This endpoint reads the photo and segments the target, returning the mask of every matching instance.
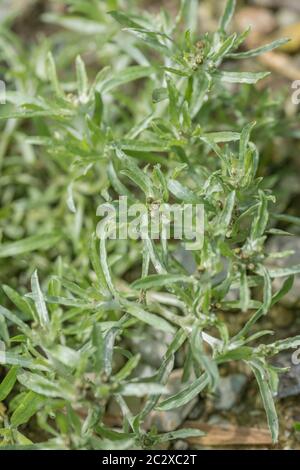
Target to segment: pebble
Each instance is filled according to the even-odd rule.
[[[300,4],[299,0],[251,0],[253,4],[257,4],[257,5],[271,8],[275,8],[279,7],[280,8],[284,7],[290,9],[294,11],[300,12]]]
[[[162,362],[168,346],[172,340],[172,335],[159,331],[151,331],[149,329],[139,336],[131,339],[131,346],[134,353],[140,353],[142,358],[143,362],[155,368],[159,368]]]
[[[179,440],[175,442],[173,448],[174,446],[174,450],[187,450],[188,448],[189,447],[187,442],[182,440]]]
[[[293,364],[292,357],[293,351],[289,352],[287,351],[277,354],[274,360],[274,365],[280,367],[288,367],[289,371],[279,374],[279,381],[278,392],[277,396],[279,399],[294,396],[300,395],[300,364]]]
[[[163,411],[153,410],[150,414],[146,419],[144,425],[147,430],[154,426],[159,432],[168,432],[173,431],[180,427],[186,419],[196,404],[197,402],[197,397],[190,401],[190,402],[183,406],[169,411]],[[182,373],[182,369],[177,369],[172,372],[168,381],[167,386],[170,391],[170,395],[177,394],[183,386],[181,381]]]
[[[281,37],[285,37],[290,38],[290,41],[280,47],[280,51],[281,50],[288,53],[293,53],[299,51],[300,47],[300,22],[296,22],[298,23],[288,24],[289,25],[283,27],[277,32],[276,37],[281,38]]]
[[[272,32],[277,26],[276,18],[270,10],[263,8],[255,7],[248,6],[250,7],[245,7],[238,11],[235,17],[234,21],[236,26],[239,31],[245,31],[251,25],[251,33],[268,34]]]
[[[217,396],[215,402],[215,409],[224,411],[232,409],[238,402],[244,389],[247,382],[247,377],[242,374],[232,374],[226,377],[220,377],[219,385],[217,391]]]
[[[175,251],[174,254],[175,259],[185,268],[188,273],[188,274],[192,274],[196,271],[197,266],[195,262],[194,256],[192,252],[181,247]]]
[[[295,12],[288,8],[281,8],[276,15],[276,19],[278,24],[280,27],[284,27],[291,24],[295,22],[295,19],[300,19],[298,15],[296,16]]]

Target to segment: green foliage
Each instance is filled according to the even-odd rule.
[[[43,21],[60,26],[60,32],[40,41],[28,52],[6,24],[1,33],[1,61],[9,67],[6,78],[11,85],[7,105],[1,105],[0,115],[7,144],[1,155],[9,148],[11,158],[1,158],[3,189],[1,219],[0,271],[3,285],[2,303],[7,306],[0,307],[0,336],[6,347],[0,358],[7,372],[0,385],[0,399],[9,405],[0,433],[3,448],[58,448],[79,449],[150,448],[172,439],[201,435],[199,431],[188,429],[162,434],[144,429],[143,423],[152,410],[170,410],[184,405],[204,391],[214,391],[218,383],[218,365],[233,361],[244,361],[251,368],[258,383],[273,440],[278,439],[278,423],[273,399],[277,372],[267,361],[281,350],[300,346],[300,337],[257,346],[257,341],[262,334],[255,329],[259,321],[292,287],[293,275],[300,272],[300,265],[277,270],[268,268],[265,246],[274,199],[264,179],[258,176],[259,150],[268,133],[276,131],[276,111],[262,92],[255,111],[248,110],[246,97],[258,92],[248,87],[267,76],[267,72],[228,71],[223,64],[226,60],[253,57],[284,43],[279,41],[248,52],[238,52],[245,36],[228,33],[235,2],[229,0],[217,32],[199,38],[193,25],[195,1],[182,1],[176,21],[163,10],[158,18],[137,9],[115,10],[118,1],[105,2],[71,1],[65,15],[46,14]],[[203,247],[192,251],[195,267],[192,273],[175,256],[185,246],[178,240],[109,240],[96,238],[96,209],[101,202],[115,203],[121,194],[146,204],[148,211],[166,202],[201,203],[205,209],[205,229]],[[129,341],[153,328],[173,336],[161,365],[152,377],[145,379],[135,373],[141,357],[130,350]],[[170,397],[167,385],[178,352],[187,354],[181,391]],[[123,418],[122,431],[106,426],[107,404],[114,397]],[[32,419],[47,438],[44,443],[33,444],[18,429]],[[224,311],[240,312],[244,323],[240,330],[232,332],[224,320]],[[134,416],[125,400],[127,396],[143,397],[141,410]],[[290,276],[277,293],[272,292],[271,278]],[[239,287],[239,299],[228,301],[228,293]],[[89,66],[91,38],[95,62]],[[99,230],[112,229],[107,227],[100,223]]]

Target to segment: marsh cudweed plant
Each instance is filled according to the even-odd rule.
[[[202,394],[215,392],[219,378],[219,366],[231,362],[242,362],[251,369],[257,381],[273,441],[277,442],[279,429],[274,400],[280,371],[270,364],[270,358],[283,350],[300,346],[300,336],[272,342],[269,336],[272,332],[262,330],[260,322],[292,286],[294,275],[300,272],[300,265],[277,270],[269,267],[265,246],[268,234],[274,232],[274,198],[265,181],[258,175],[259,153],[254,137],[259,126],[269,135],[268,121],[258,116],[249,122],[245,97],[268,72],[239,72],[238,61],[272,50],[287,40],[283,39],[250,51],[243,51],[242,44],[249,31],[239,34],[229,32],[235,5],[233,0],[228,1],[217,31],[199,37],[195,27],[197,0],[183,0],[175,20],[165,11],[154,17],[147,12],[107,11],[110,2],[81,2],[77,10],[75,2],[70,16],[45,15],[44,20],[64,27],[64,47],[56,47],[62,37],[49,37],[28,54],[10,32],[3,33],[3,58],[10,67],[19,71],[17,78],[9,76],[18,93],[1,110],[1,119],[7,120],[5,132],[14,139],[13,129],[20,126],[12,150],[19,149],[28,177],[19,178],[23,199],[16,202],[9,218],[10,230],[18,233],[21,219],[26,236],[15,241],[2,240],[0,255],[5,261],[6,279],[20,280],[20,289],[2,286],[7,298],[0,309],[0,334],[5,346],[5,376],[0,385],[0,400],[8,405],[0,433],[3,447],[15,447],[86,449],[150,448],[172,439],[201,435],[200,431],[188,429],[162,434],[144,427],[145,420],[153,410],[166,411],[176,409]],[[142,203],[143,209],[139,222],[143,227],[153,209],[169,204],[202,206],[204,220],[200,246],[192,250],[193,265],[187,266],[178,261],[178,252],[182,253],[188,240],[174,236],[174,217],[168,236],[163,236],[164,223],[158,223],[159,237],[155,238],[145,229],[142,236],[111,239],[107,235],[112,228],[124,229],[132,220],[106,217],[102,225],[94,214],[101,204],[116,207],[120,197],[126,197],[130,205]],[[130,347],[131,339],[142,335],[146,338],[156,329],[170,338],[162,363],[150,378],[138,377],[139,354],[133,354]],[[166,386],[179,354],[184,358],[182,389],[171,397]],[[85,65],[79,54],[75,62],[76,81],[70,74],[69,60],[74,50],[83,56],[94,43],[99,73]],[[122,417],[122,429],[117,431],[106,424],[107,405],[112,399],[117,403]],[[43,443],[30,442],[25,430],[30,419],[46,437]],[[127,403],[127,396],[139,397],[141,406],[134,414]],[[234,332],[226,322],[227,312],[234,312],[238,319]],[[274,293],[271,281],[282,277],[282,288]],[[259,109],[270,107],[264,94]],[[229,294],[234,290],[240,292],[235,301]],[[11,187],[5,201],[13,199]],[[54,58],[50,50],[51,46],[59,54]]]

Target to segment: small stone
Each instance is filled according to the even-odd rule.
[[[125,399],[127,405],[133,415],[137,414],[142,410],[144,402],[142,398],[138,397],[128,396],[126,396]],[[118,403],[116,402],[114,398],[111,398],[108,403],[106,411],[108,416],[115,418],[117,420],[119,420],[121,415],[120,414],[120,407]]]
[[[277,24],[276,19],[273,14],[270,10],[264,8],[254,7],[249,6],[241,9],[235,16],[235,22],[236,26],[239,31],[245,31],[250,25],[252,33],[268,34],[276,28]]]
[[[148,416],[145,421],[144,425],[147,430],[154,426],[159,432],[168,432],[173,431],[180,427],[194,407],[198,400],[195,398],[185,405],[176,409],[168,411],[161,411],[153,410]],[[172,372],[168,381],[167,386],[170,391],[170,396],[175,394],[181,390],[183,386],[181,381],[182,373],[182,369],[177,369]]]
[[[160,367],[169,344],[172,340],[172,335],[159,331],[154,332],[149,329],[144,332],[144,333],[137,337],[131,338],[131,346],[134,353],[140,353],[142,358],[143,362],[155,368]]]
[[[240,294],[240,290],[235,288],[233,288],[229,290],[224,299],[226,302],[237,301],[239,298]]]
[[[300,364],[294,364],[292,358],[294,350],[290,352],[284,352],[280,353],[275,357],[274,361],[274,365],[278,367],[289,368],[287,372],[279,374],[279,382],[277,398],[284,398],[292,396],[296,396],[300,395]]]
[[[179,441],[175,441],[174,446],[173,445],[175,451],[176,450],[187,450],[188,448],[188,444],[187,442],[182,440],[177,440]]]
[[[184,267],[189,274],[193,274],[197,268],[194,257],[191,251],[187,250],[183,248],[179,248],[174,252],[174,256],[177,261]]]
[[[281,8],[278,12],[276,16],[277,21],[279,26],[282,27],[292,24],[298,19],[300,20],[300,18],[298,15],[296,16],[295,12],[288,8]]]
[[[205,404],[204,400],[199,400],[195,405],[189,414],[188,417],[189,420],[197,420],[201,417],[205,410]]]
[[[211,11],[211,9],[208,3],[209,2],[199,2],[198,11],[198,22],[201,33],[207,33],[205,32],[215,31],[218,25],[216,20],[214,16]]]
[[[217,414],[212,414],[208,420],[208,424],[213,425],[225,426],[230,424],[230,422],[228,419],[224,418],[221,416]]]
[[[134,376],[136,377],[143,378],[148,378],[153,376],[157,371],[157,369],[149,365],[150,364],[139,363],[134,372]]]
[[[226,377],[220,377],[219,385],[217,391],[217,397],[215,401],[215,409],[224,411],[232,409],[238,402],[242,393],[247,382],[246,376],[242,374],[233,374]]]

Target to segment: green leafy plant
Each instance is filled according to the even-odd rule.
[[[52,57],[50,40],[42,41],[32,57],[28,57],[14,36],[4,29],[2,59],[10,63],[10,79],[18,89],[8,95],[8,104],[0,108],[0,118],[6,121],[4,135],[22,154],[29,172],[24,180],[3,163],[8,185],[19,183],[19,192],[6,216],[10,223],[6,238],[21,224],[25,228],[15,240],[3,241],[0,247],[0,257],[5,261],[4,274],[25,271],[21,292],[7,285],[2,288],[10,303],[0,307],[1,361],[8,370],[0,385],[0,400],[8,404],[0,434],[3,448],[35,448],[102,449],[151,448],[173,439],[203,435],[195,429],[183,429],[164,434],[145,429],[144,422],[153,410],[171,410],[186,404],[203,392],[217,390],[219,365],[240,360],[251,368],[258,384],[273,440],[278,440],[278,422],[273,398],[276,393],[279,370],[269,363],[270,358],[285,349],[300,347],[300,336],[261,344],[259,339],[273,332],[260,330],[260,321],[292,286],[294,275],[300,272],[300,265],[282,269],[269,268],[264,242],[275,227],[271,208],[275,200],[264,179],[258,175],[259,151],[251,136],[258,129],[265,130],[263,119],[252,121],[214,118],[231,95],[234,105],[251,86],[267,76],[267,71],[247,72],[228,68],[226,64],[271,50],[287,40],[280,40],[251,51],[239,52],[247,33],[228,33],[236,2],[229,0],[216,32],[199,38],[194,25],[196,1],[183,1],[175,20],[164,11],[156,18],[145,12],[104,11],[115,2],[71,2],[71,14],[63,16],[45,15],[44,20],[66,28],[63,39],[70,52]],[[176,239],[153,241],[150,236],[136,240],[112,240],[96,236],[96,207],[103,202],[116,204],[120,195],[144,204],[149,212],[164,203],[203,204],[205,217],[203,246],[190,252],[189,264],[178,262],[178,253],[184,253],[184,243]],[[141,378],[135,374],[141,357],[128,347],[131,339],[144,333],[146,337],[153,328],[171,337],[162,364],[151,378]],[[91,34],[97,34],[104,51],[100,73],[88,69],[83,58]],[[179,352],[184,354],[182,389],[171,397],[167,384]],[[107,404],[114,397],[122,416],[121,429],[107,425]],[[25,426],[33,418],[45,437],[42,443],[28,438]],[[234,331],[229,330],[224,312],[235,312],[243,318]],[[129,396],[142,397],[140,410],[134,415],[125,399]],[[272,279],[282,277],[284,281],[278,293],[272,291]],[[77,54],[72,74],[63,77],[63,70]],[[98,224],[99,232],[112,229],[110,218]],[[86,33],[72,49],[74,35],[78,30]],[[233,301],[229,294],[236,290],[240,293]],[[39,279],[41,271],[45,280],[41,287]],[[17,170],[25,163],[15,160]]]

